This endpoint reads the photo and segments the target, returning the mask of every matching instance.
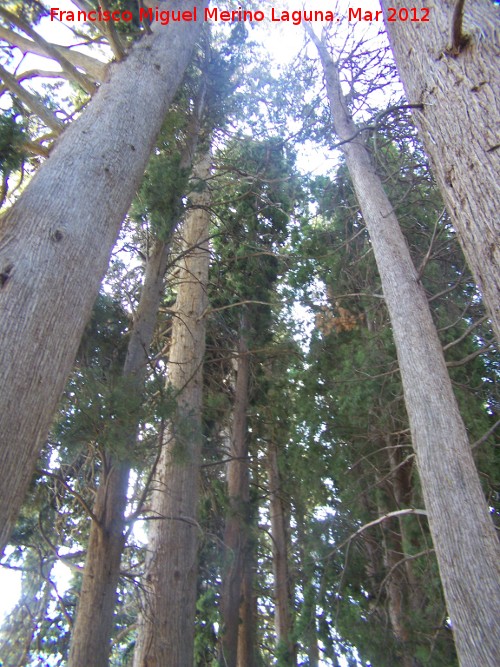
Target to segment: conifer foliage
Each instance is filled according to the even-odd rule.
[[[499,518],[500,463],[498,458],[499,364],[491,291],[475,281],[499,271],[489,259],[485,275],[477,267],[473,237],[462,236],[463,217],[448,189],[453,179],[428,144],[441,125],[413,94],[427,85],[418,69],[410,73],[399,40],[412,26],[387,25],[409,99],[405,100],[385,35],[360,21],[348,21],[338,2],[339,25],[304,24],[304,46],[294,61],[278,66],[245,22],[207,26],[205,21],[159,24],[140,18],[141,2],[108,0],[103,9],[130,13],[131,21],[74,23],[70,47],[44,39],[45,4],[12,0],[0,6],[0,297],[0,330],[0,422],[8,425],[0,434],[1,532],[7,541],[0,574],[20,582],[19,595],[0,626],[0,663],[5,667],[152,667],[300,667],[354,666],[393,667],[492,667],[500,661],[499,595],[494,556]],[[490,50],[481,46],[492,30],[492,8],[483,0],[473,10],[465,3],[442,2],[436,15],[440,25],[448,7],[463,39],[449,46],[431,67],[457,72],[468,59],[483,70]],[[462,86],[479,115],[473,136],[491,143],[487,104],[488,82],[467,81]],[[488,201],[477,221],[500,204],[499,179],[488,179]],[[483,207],[473,182],[463,212]],[[426,25],[414,26],[427,59]],[[445,153],[462,160],[462,148],[448,145]],[[93,3],[75,0],[77,10],[92,11]],[[45,58],[27,64],[27,52]],[[179,0],[174,7],[193,10]]]

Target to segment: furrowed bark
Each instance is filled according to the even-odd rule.
[[[498,212],[500,190],[500,7],[491,0],[469,0],[464,3],[459,0],[418,0],[411,5],[420,17],[423,5],[430,9],[428,22],[385,21],[397,66],[409,100],[413,104],[421,104],[423,108],[414,111],[414,118],[466,258],[490,314],[496,337],[500,341],[500,220]],[[381,0],[386,20],[388,5],[397,9],[409,6],[404,0]]]
[[[98,520],[92,522],[77,612],[72,633],[68,667],[107,667],[109,661],[110,643],[113,627],[116,591],[120,575],[120,563],[125,541],[127,491],[138,428],[138,417],[133,417],[123,426],[122,439],[124,458],[108,457],[103,467],[105,471],[97,492],[93,513]],[[157,239],[147,260],[141,294],[130,335],[122,376],[129,378],[128,391],[140,399],[143,393],[151,344],[164,289],[164,279],[170,251],[170,238],[175,230],[175,223],[166,240]],[[191,117],[180,166],[184,169],[190,169],[199,137],[201,120],[204,108],[205,85],[202,81],[194,111]],[[184,192],[177,192],[178,198],[182,197]]]
[[[286,651],[286,664],[290,667],[294,667],[297,663],[296,647],[292,639],[293,621],[291,602],[291,581],[289,569],[288,550],[288,533],[285,507],[282,496],[281,481],[278,459],[278,449],[276,443],[270,442],[268,449],[268,463],[270,515],[273,559],[273,568],[275,599],[275,620],[276,644]]]
[[[37,456],[45,440],[59,399],[72,366],[79,342],[108,263],[119,228],[141,179],[154,142],[189,61],[194,44],[202,25],[200,21],[155,26],[153,34],[143,38],[133,49],[127,59],[112,68],[109,81],[103,84],[81,117],[64,132],[46,163],[42,166],[18,201],[0,221],[0,374],[2,385],[0,396],[0,448],[2,463],[0,478],[0,551],[5,546],[31,478]]]
[[[230,447],[230,460],[227,466],[227,480],[229,505],[224,534],[224,543],[225,563],[222,586],[221,607],[223,630],[219,663],[225,667],[236,667],[238,659],[238,638],[240,627],[240,604],[242,600],[242,591],[248,542],[248,523],[250,492],[249,482],[247,416],[249,401],[249,368],[250,362],[247,344],[248,326],[248,314],[245,309],[241,315],[239,336],[233,419]]]
[[[500,659],[500,548],[472,455],[466,431],[453,391],[441,346],[425,294],[394,211],[371,161],[368,150],[359,136],[342,146],[361,210],[369,232],[392,325],[415,453],[427,512],[449,614],[451,619],[461,667],[495,667]],[[348,140],[356,133],[356,128],[342,94],[338,69],[324,43],[308,30],[319,52],[324,71],[327,91],[336,134],[341,141]]]
[[[125,511],[127,500],[127,491],[131,465],[129,460],[119,460],[114,458],[105,462],[103,475],[92,511],[98,521],[91,524],[82,584],[71,640],[68,667],[107,667],[109,662],[110,640],[113,628],[116,593],[120,575],[120,563],[125,541]],[[131,379],[128,391],[142,393],[147,368],[148,356],[163,290],[164,276],[167,264],[169,244],[157,241],[147,265],[139,304],[127,351],[123,375]],[[137,423],[130,423],[124,436],[125,450],[131,455],[135,445]]]
[[[202,369],[205,346],[205,321],[209,260],[209,193],[206,188],[200,192],[193,192],[190,197],[193,206],[184,224],[184,237],[186,248],[192,248],[183,258],[179,274],[179,285],[168,369],[168,386],[178,395],[175,414],[161,444],[162,448],[152,489],[151,510],[153,519],[150,523],[149,542],[143,581],[144,595],[133,667],[193,667],[194,626],[198,564],[197,556],[199,527],[197,521],[202,438],[201,425],[202,391]],[[208,178],[210,171],[210,155],[207,151],[194,170],[195,175],[202,180]]]

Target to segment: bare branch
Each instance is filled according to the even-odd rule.
[[[446,362],[446,365],[448,368],[453,367],[458,367],[466,364],[470,361],[483,354],[495,343],[494,338],[485,345],[474,352],[468,355],[460,360]]]
[[[451,342],[447,344],[443,347],[443,352],[458,344],[465,338],[478,326],[490,318],[486,315],[478,320],[472,323],[463,333],[460,337]]]
[[[75,67],[85,70],[92,79],[97,82],[101,82],[105,79],[107,68],[107,64],[87,55],[63,46],[57,45],[52,45],[54,49],[58,52],[58,57],[62,56]],[[42,57],[51,58],[51,56],[36,42],[26,38],[19,34],[0,25],[0,39],[20,49],[24,53],[29,52]],[[60,72],[60,77],[64,76],[64,72]]]
[[[452,16],[451,27],[451,48],[449,49],[449,53],[456,56],[465,48],[469,41],[469,37],[462,32],[463,18],[465,0],[457,0]]]
[[[51,129],[59,135],[64,129],[64,124],[58,120],[56,116],[48,110],[39,97],[29,92],[18,83],[15,77],[8,72],[0,65],[0,77],[3,81],[11,93],[17,97],[29,108],[32,113],[36,115]]]
[[[61,476],[42,469],[38,469],[37,472],[42,475],[54,479],[58,482],[68,491],[73,495],[82,507],[86,513],[97,525],[101,525],[101,523],[96,516],[92,511],[88,504],[83,497],[68,484]]]
[[[8,22],[16,26],[24,32],[42,47],[46,54],[55,59],[61,67],[68,75],[72,79],[76,82],[88,93],[92,95],[96,89],[95,85],[91,82],[62,55],[55,46],[45,40],[27,23],[23,19],[8,11],[0,7],[0,15]]]
[[[497,420],[493,425],[484,435],[471,445],[471,449],[474,449],[478,447],[486,441],[489,437],[489,436],[493,434],[499,425],[500,424],[500,420]]]
[[[413,514],[427,516],[427,511],[422,509],[410,508],[390,512],[362,526],[334,549],[333,551],[329,553],[326,557],[330,557],[346,545],[350,544],[350,542],[364,531],[381,523],[387,520],[395,517]]]

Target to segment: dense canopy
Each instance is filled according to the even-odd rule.
[[[500,663],[500,557],[497,535],[500,519],[498,294],[500,231],[500,70],[498,58],[500,7],[490,0],[416,0],[411,5],[366,0],[355,7],[339,2],[210,5],[197,1],[77,0],[5,0],[0,8],[0,529],[2,539],[0,586],[6,593],[0,635],[0,663],[5,667],[259,667],[263,666],[494,667]]]

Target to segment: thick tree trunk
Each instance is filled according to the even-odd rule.
[[[249,356],[246,339],[248,326],[248,316],[245,310],[241,316],[238,350],[232,430],[230,444],[230,460],[227,466],[227,481],[229,505],[224,534],[224,554],[225,560],[222,586],[221,607],[223,631],[219,663],[225,667],[237,667],[238,639],[240,624],[240,603],[242,599],[242,589],[245,567],[245,558],[247,554],[249,502],[248,437],[247,428],[247,415],[249,400]]]
[[[459,659],[463,667],[495,667],[500,661],[500,551],[496,534],[481,487],[465,429],[452,388],[441,346],[425,295],[394,212],[372,163],[368,150],[359,136],[343,146],[347,165],[372,243],[393,330],[420,479],[449,614],[452,621]],[[311,33],[321,57],[336,134],[341,141],[349,140],[357,131],[343,97],[337,67],[324,44]]]
[[[388,33],[398,69],[410,103],[423,105],[422,109],[414,111],[414,117],[466,258],[490,312],[494,329],[500,341],[500,230],[498,210],[500,191],[500,8],[491,0],[468,0],[464,3],[457,0],[418,0],[411,4],[420,18],[422,5],[429,8],[429,22],[387,21],[387,7],[408,8],[407,0],[382,0]],[[462,29],[452,30],[453,17],[462,15],[459,5],[463,5]]]
[[[53,415],[70,370],[121,223],[139,184],[156,137],[188,63],[202,21],[155,25],[153,34],[142,38],[123,62],[113,66],[109,81],[103,84],[80,118],[68,127],[47,161],[40,169],[18,201],[0,221],[0,375],[2,379],[0,398],[0,449],[2,464],[0,476],[0,552],[5,546],[31,478],[36,459],[47,435]],[[196,0],[189,7],[203,4]],[[178,5],[188,7],[184,0]]]
[[[280,475],[278,461],[278,450],[275,443],[270,443],[268,450],[268,465],[270,516],[272,543],[275,598],[275,620],[276,642],[284,654],[285,664],[290,667],[294,667],[297,663],[296,648],[292,637],[293,623],[293,616],[291,606],[291,580],[289,571],[288,548],[288,536],[286,514],[282,496]]]
[[[168,385],[176,394],[176,409],[162,443],[162,448],[152,489],[150,530],[145,575],[143,581],[144,595],[133,667],[193,667],[194,620],[196,599],[198,534],[197,513],[202,436],[201,427],[202,392],[202,369],[205,346],[205,315],[209,260],[209,196],[208,189],[191,193],[192,207],[183,225],[185,246],[191,249],[183,258],[179,271],[179,283],[168,368]],[[209,177],[211,155],[207,153],[195,168],[194,175],[202,181]]]
[[[68,667],[107,667],[109,661],[110,641],[113,627],[116,592],[120,574],[120,563],[124,545],[125,513],[130,466],[130,461],[111,459],[104,462],[103,478],[100,483],[93,508],[93,513],[97,521],[92,521],[79,601],[71,638]],[[141,295],[129,341],[123,374],[130,379],[129,392],[142,393],[147,368],[148,356],[163,291],[164,277],[167,264],[169,245],[158,240],[147,263]],[[134,447],[138,423],[132,421],[125,426],[124,440],[127,444],[125,450],[131,453]]]

